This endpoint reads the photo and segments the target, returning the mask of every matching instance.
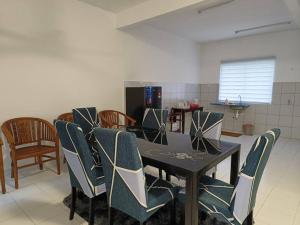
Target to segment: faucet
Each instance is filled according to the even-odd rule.
[[[241,95],[238,95],[238,96],[240,100],[240,102],[238,103],[242,104],[242,99]]]

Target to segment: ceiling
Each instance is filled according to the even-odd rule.
[[[236,0],[230,3],[198,13],[200,7],[196,5],[170,13],[156,17],[142,23],[150,25],[156,28],[164,30],[199,42],[203,42],[219,40],[251,35],[253,34],[299,28],[294,22],[289,10],[288,9],[283,0]],[[282,25],[250,31],[235,34],[235,31],[238,30],[282,22],[284,21],[292,21],[292,24],[288,25]]]
[[[79,0],[87,3],[101,8],[112,12],[117,13],[123,10],[127,9],[144,2],[148,1],[150,0]]]

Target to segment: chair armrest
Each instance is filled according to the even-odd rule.
[[[133,127],[136,123],[136,120],[129,116],[121,112],[117,112],[120,114],[123,116],[124,116],[125,119],[127,124],[128,124],[128,121]]]
[[[131,126],[135,126],[136,122],[136,120],[131,117],[127,116],[125,118],[130,122]]]
[[[5,125],[2,125],[1,128],[2,131],[7,140],[8,143],[10,147],[14,147],[15,146],[15,142],[13,137],[11,133],[6,127]],[[2,143],[0,144],[3,144],[3,142],[1,141]]]

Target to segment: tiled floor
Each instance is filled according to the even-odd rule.
[[[22,224],[27,225],[74,224],[88,224],[77,215],[73,221],[68,220],[69,211],[62,203],[63,198],[69,194],[70,189],[69,184],[69,180],[66,168],[63,169],[62,175],[58,176],[52,170],[52,165],[48,163],[48,169],[41,172],[34,167],[21,170],[20,189],[15,191],[13,187],[13,182],[7,173],[7,183],[8,193],[4,195],[0,194],[0,225],[9,225]],[[255,225],[300,225],[300,140],[285,139],[281,138],[277,143],[272,153],[261,183],[257,197],[257,203],[255,209]],[[243,136],[238,138],[222,137],[222,139],[241,143],[242,145],[241,161],[243,162],[254,140],[254,137]],[[218,166],[218,177],[226,181],[229,181],[230,160],[226,160],[222,164]]]

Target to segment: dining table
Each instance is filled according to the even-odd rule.
[[[136,134],[138,147],[144,164],[152,166],[163,170],[172,175],[185,179],[186,183],[184,193],[185,191],[185,225],[198,225],[199,216],[198,213],[198,191],[199,179],[208,171],[229,157],[231,157],[231,166],[230,183],[234,185],[238,177],[241,144],[218,140],[207,139],[200,136],[191,136],[187,134],[168,132],[161,130],[129,129],[127,130]]]

